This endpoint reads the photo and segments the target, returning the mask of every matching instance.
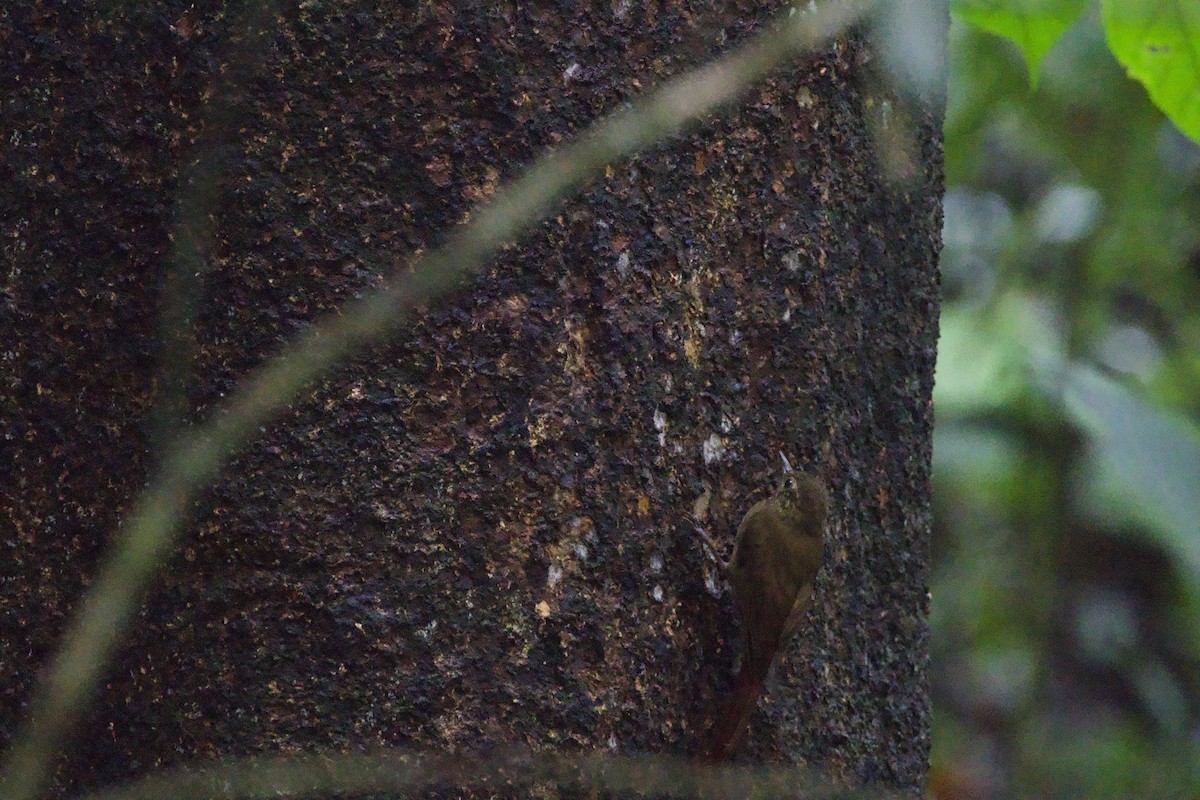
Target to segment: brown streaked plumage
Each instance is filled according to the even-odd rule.
[[[704,747],[704,756],[714,761],[730,757],[738,745],[748,716],[761,692],[776,653],[790,641],[801,621],[822,560],[828,500],[822,482],[810,474],[792,471],[784,457],[785,472],[777,493],[751,507],[739,526],[732,556],[727,564],[720,559],[708,535],[698,529],[722,569],[732,589],[742,617],[744,632],[743,660],[728,704],[718,718]]]

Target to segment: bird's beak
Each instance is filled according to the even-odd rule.
[[[780,456],[782,463],[783,474],[786,475],[794,470],[793,469],[785,454],[781,450]]]

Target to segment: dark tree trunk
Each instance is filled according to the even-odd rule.
[[[59,795],[198,757],[333,745],[352,749],[397,744],[468,750],[503,741],[551,748],[693,753],[707,711],[731,685],[739,631],[730,596],[710,591],[711,568],[692,530],[694,518],[727,545],[743,512],[772,487],[779,450],[825,479],[832,501],[829,545],[807,620],[752,717],[741,759],[807,763],[845,781],[919,789],[927,768],[929,709],[925,680],[931,414],[941,217],[940,108],[918,110],[919,178],[901,191],[888,187],[866,121],[868,44],[849,37],[752,89],[736,108],[599,179],[457,295],[426,311],[400,336],[331,377],[252,445],[204,498],[55,782]],[[149,409],[155,399],[156,326],[177,197],[199,140],[222,148],[189,402],[197,418],[281,342],[376,281],[390,255],[434,247],[466,212],[535,155],[641,92],[743,40],[767,18],[761,11],[690,12],[684,4],[422,4],[300,3],[279,17],[239,94],[226,136],[200,131],[222,66],[238,55],[220,2],[64,7],[25,2],[0,11],[4,293],[0,300],[2,440],[0,745],[9,741],[33,681],[130,500],[151,470]]]

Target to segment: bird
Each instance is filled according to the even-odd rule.
[[[705,759],[714,762],[730,759],[739,744],[750,713],[762,691],[777,653],[787,645],[802,621],[823,557],[828,498],[824,485],[817,476],[794,470],[782,452],[783,474],[775,494],[751,506],[738,527],[733,552],[728,562],[722,559],[713,540],[700,526],[695,528],[732,589],[742,619],[744,636],[741,664],[731,696],[716,719],[701,750]]]

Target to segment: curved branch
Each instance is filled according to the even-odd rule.
[[[728,56],[669,82],[632,106],[600,121],[575,141],[538,159],[514,184],[501,190],[443,247],[411,262],[401,259],[382,288],[354,302],[285,347],[284,351],[251,374],[209,422],[187,433],[165,451],[157,476],[137,499],[123,529],[70,620],[62,642],[32,697],[30,716],[13,741],[0,773],[0,788],[8,800],[29,800],[36,796],[81,710],[87,706],[157,567],[167,558],[196,492],[215,477],[222,465],[310,382],[397,328],[409,308],[445,293],[485,265],[488,259],[521,231],[546,216],[567,192],[580,186],[609,163],[631,155],[718,108],[791,57],[810,51],[859,18],[870,4],[867,0],[843,0],[788,13]]]
[[[754,797],[803,797],[809,800],[834,797],[881,798],[897,796],[877,789],[849,789],[839,787],[813,770],[796,766],[752,767],[702,765],[678,757],[662,755],[621,755],[601,753],[566,754],[510,748],[483,755],[431,753],[405,749],[390,749],[369,754],[322,751],[304,755],[236,758],[199,766],[186,766],[158,772],[116,788],[87,796],[82,800],[272,800],[280,796],[301,797],[380,793],[414,793],[435,788],[470,788],[510,793],[514,788],[546,783],[573,790],[597,791],[618,796],[723,799]]]

